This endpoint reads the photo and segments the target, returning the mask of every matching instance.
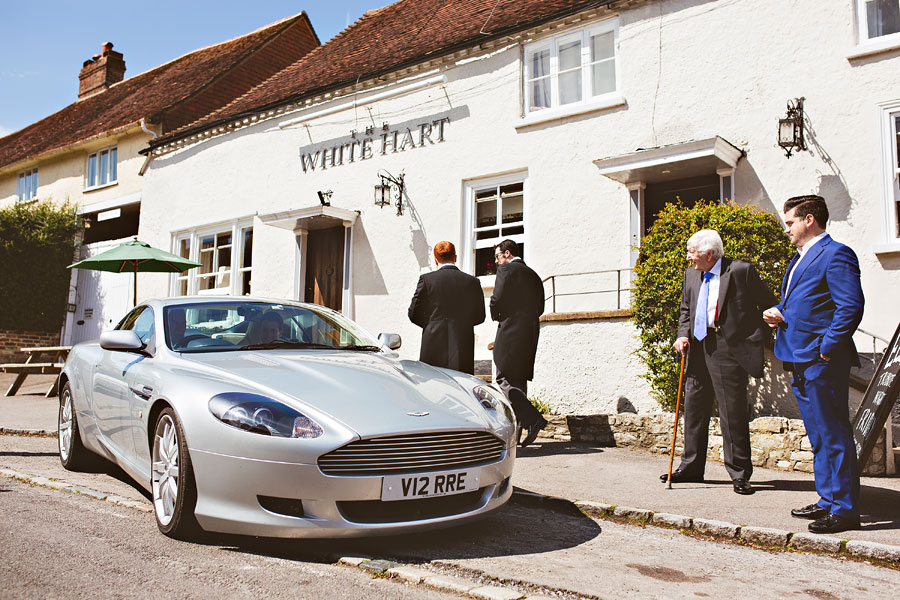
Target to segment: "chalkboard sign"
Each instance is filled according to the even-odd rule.
[[[865,395],[853,421],[853,433],[857,456],[861,467],[866,463],[880,432],[884,426],[900,391],[900,340],[900,326],[898,326],[867,388]],[[892,452],[892,448],[887,448],[886,452]]]

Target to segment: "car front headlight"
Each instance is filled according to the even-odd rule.
[[[312,419],[285,404],[264,396],[248,393],[231,392],[219,394],[210,399],[207,407],[215,417],[227,425],[250,432],[278,437],[308,439],[317,438],[324,433],[322,427]]]
[[[472,389],[473,394],[482,406],[488,411],[498,416],[505,416],[506,420],[511,423],[515,423],[515,414],[503,395],[490,387],[479,385]]]

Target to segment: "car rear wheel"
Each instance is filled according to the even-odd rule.
[[[60,393],[60,402],[58,416],[58,441],[61,464],[65,469],[73,471],[88,470],[96,465],[99,457],[85,448],[81,439],[70,382],[66,382]]]
[[[160,531],[167,536],[179,539],[186,539],[198,534],[199,528],[194,513],[197,495],[190,457],[183,429],[173,409],[165,408],[157,417],[152,446],[151,490],[155,516]]]

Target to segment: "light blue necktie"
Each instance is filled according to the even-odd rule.
[[[709,282],[713,274],[708,272],[704,274],[698,297],[694,323],[694,336],[698,341],[702,341],[706,337],[708,324],[708,310]]]

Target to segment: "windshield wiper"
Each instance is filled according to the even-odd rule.
[[[254,350],[277,349],[337,349],[331,345],[305,342],[292,342],[280,340],[270,342],[251,344],[246,346],[238,347],[237,350],[241,351]]]
[[[380,351],[382,347],[373,345],[348,345],[346,346],[340,346],[336,348],[342,350],[361,351]]]

